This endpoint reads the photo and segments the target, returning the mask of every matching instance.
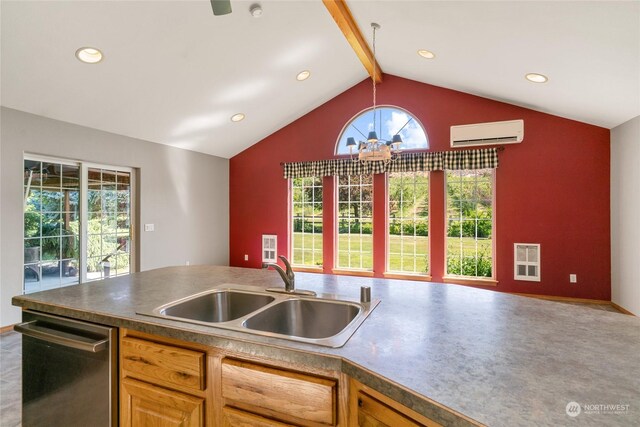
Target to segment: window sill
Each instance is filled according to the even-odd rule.
[[[493,286],[497,286],[498,282],[497,280],[488,278],[487,279],[477,278],[468,278],[456,276],[443,276],[443,283],[448,283],[468,285]]]
[[[374,275],[373,271],[359,270],[353,270],[337,269],[333,269],[332,272],[334,274],[341,275],[354,276],[369,277],[373,277]]]
[[[292,269],[293,268],[295,272],[300,272],[319,273],[323,273],[323,271],[324,271],[322,267],[316,267],[300,266],[292,265]]]
[[[432,279],[431,275],[415,274],[390,273],[385,272],[383,275],[385,278],[392,279],[408,280],[419,281],[431,281]]]

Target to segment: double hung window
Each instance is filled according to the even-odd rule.
[[[340,269],[366,270],[371,271],[373,266],[373,175],[355,175],[351,176],[343,175],[337,177],[337,184],[338,202],[336,223],[337,233],[336,246],[337,250],[336,267]]]
[[[315,177],[291,179],[291,210],[292,214],[291,255],[292,265],[317,268],[323,265],[323,219],[322,178]]]
[[[478,170],[454,170],[446,172],[447,223],[446,244],[446,275],[461,276],[475,278],[493,278],[493,220],[494,176],[493,169],[480,169]]]
[[[428,172],[393,172],[388,174],[388,237],[387,272],[406,274],[427,274],[429,270],[429,176]]]

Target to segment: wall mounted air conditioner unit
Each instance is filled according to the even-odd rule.
[[[473,124],[465,125],[451,126],[450,135],[450,139],[451,147],[462,147],[477,146],[518,143],[522,142],[524,135],[524,120],[512,120],[507,121]]]

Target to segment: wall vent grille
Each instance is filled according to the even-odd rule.
[[[277,262],[277,235],[262,235],[262,262],[273,263]]]
[[[514,280],[531,281],[541,281],[540,244],[522,243],[514,243]]]

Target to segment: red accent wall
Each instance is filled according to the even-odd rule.
[[[421,121],[427,133],[431,151],[449,150],[449,126],[454,125],[517,119],[525,120],[525,136],[522,144],[506,145],[499,155],[500,164],[496,172],[495,246],[497,286],[488,288],[500,291],[610,300],[610,293],[609,130],[591,125],[476,96],[385,74],[383,83],[378,86],[378,103],[403,107]],[[337,138],[344,124],[358,112],[371,106],[371,83],[367,79],[230,159],[230,265],[245,267],[260,267],[261,234],[277,234],[279,254],[288,254],[288,185],[283,178],[281,162],[332,159]],[[434,282],[441,282],[444,271],[444,177],[442,172],[432,172],[430,222],[431,274]],[[513,281],[513,244],[517,243],[541,243],[541,282]],[[384,266],[384,229],[374,230],[374,276],[382,277]],[[333,215],[324,215],[325,233],[324,272],[331,273]],[[324,179],[326,212],[332,212],[332,176]],[[384,215],[384,197],[375,197],[374,215]],[[384,176],[375,176],[376,190],[384,187]],[[577,273],[578,284],[570,284],[568,276]],[[246,253],[250,261],[243,260]]]

